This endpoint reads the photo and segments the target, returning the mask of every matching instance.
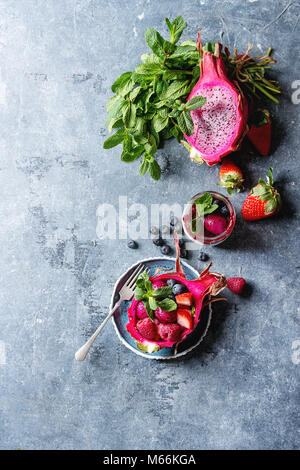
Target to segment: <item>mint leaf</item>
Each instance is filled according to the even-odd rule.
[[[161,169],[160,167],[154,158],[150,161],[149,166],[149,173],[151,177],[155,180],[159,180],[161,176]]]
[[[142,300],[146,298],[146,294],[144,289],[140,287],[137,286],[135,289],[134,296],[135,300]]]
[[[147,28],[146,32],[145,33],[145,38],[148,45],[152,50],[155,55],[161,59],[164,60],[165,56],[164,48],[163,47],[164,43],[164,39],[162,37],[157,31],[152,28]]]
[[[193,122],[189,111],[184,111],[180,113],[177,118],[180,129],[183,133],[184,134],[188,136],[192,135],[194,128]]]
[[[109,149],[121,143],[126,135],[126,131],[123,127],[122,129],[120,129],[111,136],[106,139],[103,144],[103,148],[105,149]]]
[[[157,301],[158,306],[164,310],[168,312],[172,311],[177,309],[177,305],[175,301],[171,299],[167,298],[164,299],[160,301]]]
[[[202,96],[197,96],[192,98],[185,104],[185,108],[184,109],[189,111],[199,109],[199,108],[204,106],[206,102],[206,98]]]
[[[190,83],[189,80],[174,80],[170,85],[166,90],[166,91],[161,94],[160,97],[161,100],[171,100],[169,99],[175,100],[187,94],[189,90]]]
[[[139,174],[142,176],[144,176],[146,173],[149,167],[149,164],[147,158],[145,158],[145,155],[144,155],[142,163],[139,168]]]
[[[165,287],[157,288],[157,289],[153,291],[153,297],[158,298],[162,297],[166,297],[172,294],[172,288],[171,286],[167,286]]]
[[[151,309],[149,304],[149,300],[143,300],[143,303],[145,307],[148,317],[153,321],[154,321],[154,313]]]
[[[149,305],[152,311],[153,309],[154,311],[158,308],[158,304],[154,298],[155,297],[150,297],[149,300]]]
[[[130,92],[134,85],[134,83],[132,79],[132,72],[125,72],[114,82],[111,88],[114,93],[116,93],[121,96],[124,97]]]

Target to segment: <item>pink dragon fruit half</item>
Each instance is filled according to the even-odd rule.
[[[170,347],[183,341],[196,327],[200,320],[202,308],[206,302],[206,299],[216,295],[226,287],[226,278],[222,274],[209,272],[211,264],[203,271],[197,279],[193,280],[187,280],[180,263],[178,238],[175,231],[174,235],[177,252],[177,256],[175,264],[175,271],[161,274],[159,274],[162,270],[158,269],[156,273],[150,277],[150,282],[165,281],[168,279],[173,279],[184,285],[192,295],[194,301],[195,309],[192,328],[188,329],[187,328],[179,327],[178,323],[161,323],[156,318],[154,323],[157,327],[158,339],[151,340],[143,336],[139,323],[150,319],[141,320],[137,313],[138,302],[134,298],[128,310],[128,319],[127,330],[136,341],[139,348],[145,352],[152,353],[157,351],[165,347]],[[145,326],[149,329],[149,324]]]
[[[248,107],[246,99],[236,83],[235,84],[228,79],[224,63],[221,52],[222,48],[222,44],[216,43],[214,54],[205,50],[203,52],[199,34],[198,47],[202,54],[201,65],[201,73],[200,78],[188,97],[187,102],[192,98],[200,95],[206,98],[206,102],[204,106],[198,109],[191,111],[191,115],[194,126],[194,133],[190,136],[185,136],[189,144],[190,150],[190,158],[197,163],[203,163],[204,160],[210,167],[219,162],[223,157],[239,148],[241,142],[247,131],[247,125]]]

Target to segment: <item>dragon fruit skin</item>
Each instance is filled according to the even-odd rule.
[[[136,328],[136,325],[139,320],[137,316],[136,309],[139,302],[134,298],[128,310],[128,317],[129,321],[126,328],[133,338],[141,345],[152,345],[153,352],[165,347],[170,347],[183,341],[196,327],[199,323],[204,300],[208,296],[212,295],[215,296],[226,287],[226,280],[223,275],[209,272],[210,265],[201,273],[198,279],[192,280],[187,280],[180,263],[178,239],[176,232],[174,232],[175,243],[177,251],[177,256],[175,266],[175,272],[164,273],[159,275],[155,274],[150,277],[151,282],[156,281],[165,281],[168,279],[173,279],[185,285],[192,294],[195,305],[195,313],[193,325],[193,329],[183,329],[179,341],[169,341],[165,340],[151,341],[143,337]]]
[[[248,108],[247,101],[240,89],[231,82],[227,77],[226,69],[224,63],[221,52],[222,46],[216,42],[214,54],[207,51],[203,52],[201,63],[201,73],[200,78],[188,97],[187,102],[192,98],[196,96],[201,95],[207,99],[204,107],[191,111],[191,115],[194,125],[194,133],[190,136],[184,135],[191,147],[190,158],[197,163],[201,163],[204,161],[210,166],[219,162],[223,157],[239,148],[241,142],[247,131],[247,126]]]

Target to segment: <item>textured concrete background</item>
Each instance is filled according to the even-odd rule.
[[[291,103],[292,81],[300,79],[299,56],[299,2],[277,1],[115,0],[1,0],[0,5],[0,177],[1,197],[0,258],[1,262],[0,369],[0,447],[30,449],[202,449],[297,448],[299,441],[299,389],[299,360],[296,350],[300,336],[297,306],[299,287],[295,278],[299,270],[299,228],[295,214],[300,203],[297,188],[299,177],[299,106]],[[199,167],[189,162],[185,150],[175,143],[169,143],[163,151],[170,161],[169,170],[158,183],[137,175],[137,164],[120,163],[120,148],[104,151],[101,144],[107,135],[104,125],[106,100],[111,96],[110,85],[120,73],[134,68],[145,50],[144,31],[150,25],[165,34],[164,16],[176,17],[181,13],[189,24],[182,38],[195,38],[198,27],[202,27],[204,40],[221,40],[232,48],[246,49],[248,42],[254,43],[254,53],[265,52],[270,45],[275,47],[276,75],[282,83],[283,95],[279,106],[272,107],[274,119],[273,154],[265,159],[245,150],[236,155],[251,185],[273,165],[282,189],[286,209],[280,217],[253,224],[242,222],[239,215],[234,236],[225,245],[208,250],[216,270],[231,276],[243,272],[253,291],[241,299],[228,293],[229,304],[215,309],[214,321],[207,337],[199,349],[186,359],[169,363],[148,361],[136,356],[121,345],[110,323],[84,363],[75,363],[73,354],[106,315],[114,282],[125,269],[140,258],[158,255],[160,251],[147,240],[141,241],[139,251],[129,251],[125,241],[96,241],[97,205],[115,202],[119,194],[128,195],[128,202],[184,202],[199,190],[216,189],[217,168]],[[245,195],[231,197],[239,212]],[[189,261],[197,267],[196,254]]]

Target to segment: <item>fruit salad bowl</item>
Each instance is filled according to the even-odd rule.
[[[194,331],[178,346],[177,351],[175,346],[162,348],[158,351],[151,354],[141,351],[137,346],[136,342],[127,330],[128,318],[128,309],[132,301],[122,303],[120,307],[115,313],[112,319],[115,330],[122,344],[138,355],[148,359],[165,360],[175,359],[185,355],[197,347],[201,343],[207,332],[210,324],[212,313],[212,306],[209,305],[203,309],[199,323]],[[167,272],[175,266],[176,259],[169,257],[158,257],[146,259],[139,261],[129,268],[116,282],[112,296],[110,308],[112,308],[118,299],[118,292],[129,276],[139,264],[143,264],[149,271],[150,276],[154,274],[157,269],[162,269]],[[186,262],[181,262],[186,278],[190,280],[199,278],[199,272]]]

